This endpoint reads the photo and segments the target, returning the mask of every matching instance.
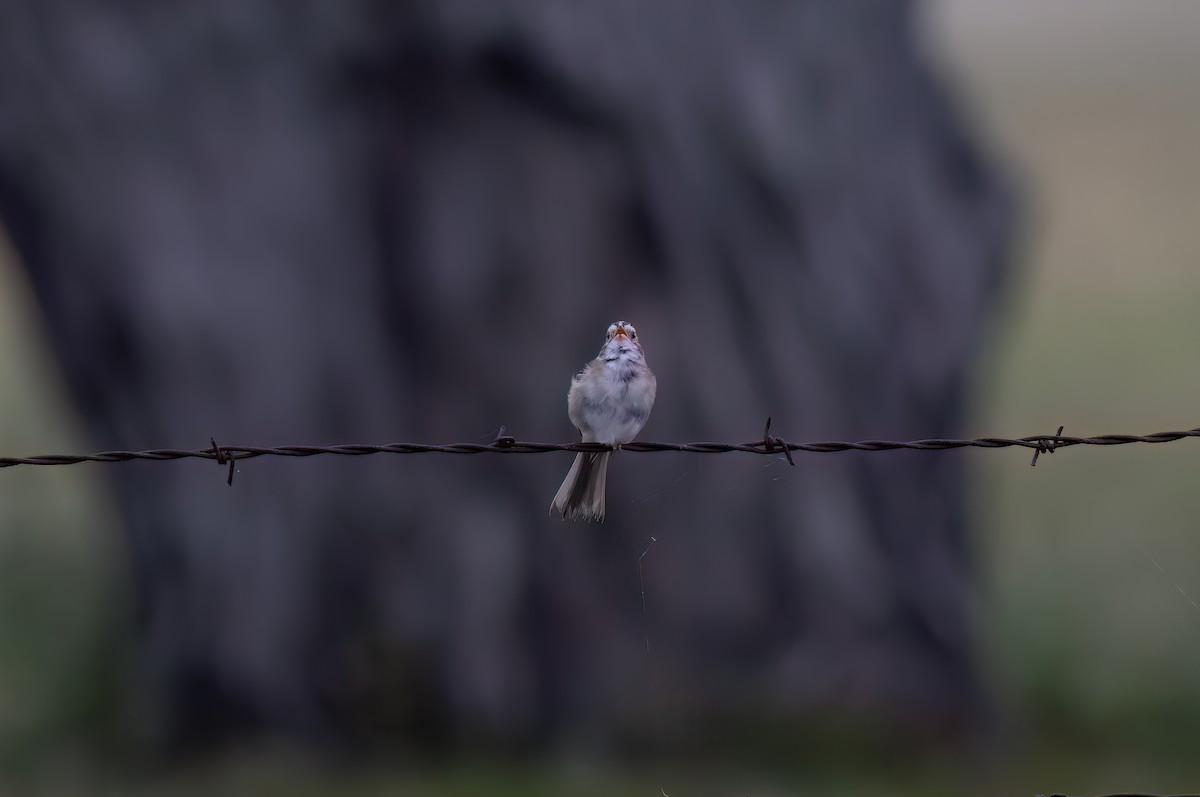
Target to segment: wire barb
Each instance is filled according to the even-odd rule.
[[[765,427],[763,443],[764,449],[764,453],[772,453],[777,447],[781,449],[790,465],[794,467],[795,462],[788,444],[780,437],[771,437],[770,432],[772,417],[768,416]]]
[[[231,488],[235,470],[235,458],[231,455],[227,455],[218,445],[213,437],[209,437],[212,445],[212,452],[215,456],[218,465],[224,465],[228,462],[228,469],[227,484]]]
[[[516,442],[515,438],[507,434],[507,426],[501,425],[493,442],[498,448],[511,448]]]
[[[1061,425],[1053,437],[1044,437],[1039,439],[1031,461],[1031,467],[1035,467],[1038,461],[1039,455],[1043,453],[1052,454],[1061,441],[1061,435],[1065,426]]]

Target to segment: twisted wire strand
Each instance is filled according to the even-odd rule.
[[[402,442],[383,444],[346,444],[322,446],[288,445],[269,447],[245,446],[213,446],[206,449],[155,449],[135,451],[116,450],[87,454],[43,455],[24,457],[0,457],[0,467],[70,465],[86,462],[164,461],[184,459],[210,459],[222,463],[265,457],[360,456],[378,454],[539,454],[555,452],[599,452],[613,450],[610,446],[594,443],[546,443],[521,441],[502,434],[490,443],[423,444]],[[668,452],[707,454],[741,453],[791,456],[792,452],[831,453],[852,451],[871,452],[902,450],[942,451],[966,448],[998,449],[1017,447],[1035,450],[1035,455],[1075,446],[1108,446],[1167,443],[1200,436],[1200,429],[1160,432],[1143,435],[1113,434],[1088,437],[1064,436],[1060,434],[1005,438],[990,437],[967,439],[934,438],[905,441],[875,440],[790,443],[770,435],[769,427],[763,439],[742,443],[701,442],[677,443],[635,441],[619,446],[620,450],[639,453]]]

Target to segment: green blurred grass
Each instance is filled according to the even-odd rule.
[[[1023,455],[977,455],[976,504],[979,514],[978,548],[984,576],[982,611],[986,656],[998,681],[1033,728],[1055,735],[1125,739],[1149,752],[1200,733],[1200,607],[1200,536],[1196,535],[1200,504],[1196,482],[1199,451],[1193,440],[1173,444],[1105,449],[1073,449],[1042,457],[1037,468],[1019,467]],[[1069,262],[1042,265],[1038,290],[1015,315],[1021,322],[1003,325],[980,390],[979,433],[1006,435],[1051,433],[1062,423],[1067,434],[1140,433],[1200,426],[1200,370],[1190,366],[1192,342],[1200,339],[1200,279],[1142,271],[1136,289],[1079,291],[1080,274],[1070,273]],[[1149,292],[1146,279],[1158,281]]]
[[[116,686],[112,666],[115,653],[117,576],[115,515],[95,471],[84,468],[19,468],[0,471],[0,770],[17,774],[40,765],[47,755],[76,756],[89,744],[97,725],[107,721]],[[85,443],[68,408],[41,333],[32,316],[27,286],[11,271],[11,257],[0,238],[0,361],[5,364],[4,380],[0,380],[0,447],[6,454],[79,450]]]
[[[1167,445],[1060,451],[1031,468],[1024,452],[957,452],[974,467],[973,500],[978,526],[980,658],[1003,718],[990,760],[881,760],[877,755],[830,759],[820,751],[798,750],[794,766],[736,767],[715,762],[668,762],[646,769],[558,763],[540,766],[490,762],[377,762],[367,766],[315,766],[286,752],[253,750],[201,769],[135,774],[106,766],[85,752],[112,719],[120,684],[111,671],[121,629],[119,543],[99,466],[0,471],[0,787],[4,794],[494,794],[837,794],[1013,793],[1190,790],[1200,779],[1192,744],[1200,729],[1200,568],[1200,490],[1195,489],[1200,442],[1186,441]],[[1200,426],[1200,369],[1192,364],[1194,343],[1200,339],[1200,157],[1200,96],[1144,43],[1136,56],[1106,55],[1006,57],[987,29],[942,25],[944,56],[962,72],[962,88],[987,134],[1020,170],[1029,207],[1019,270],[1006,294],[978,374],[973,433],[1009,436],[1052,432],[1062,423],[1069,434],[1154,431]],[[7,370],[0,384],[0,451],[21,453],[86,449],[30,309],[27,291],[0,257],[0,353]],[[1020,42],[1026,28],[1046,35],[1037,5],[1026,2],[1007,41]],[[967,4],[942,4],[936,12],[962,14]]]
[[[1200,4],[1062,3],[1054,9],[1023,0],[1003,9],[988,5],[986,23],[969,18],[972,3],[940,3],[943,56],[958,68],[962,88],[989,138],[1017,165],[1028,206],[1020,275],[1008,293],[977,384],[976,433],[1006,436],[1051,433],[1062,423],[1067,434],[1142,433],[1200,426],[1200,369],[1193,364],[1195,343],[1200,340],[1200,157],[1200,97],[1191,78],[1200,65]],[[1062,450],[1029,469],[1022,454],[973,453],[981,576],[980,612],[984,659],[1018,745],[1014,765],[1037,772],[1055,768],[1067,775],[1122,761],[1111,780],[1093,781],[1096,790],[1193,790],[1200,779],[1193,743],[1200,733],[1200,577],[1199,492],[1196,488],[1200,447],[1187,441],[1165,446]]]

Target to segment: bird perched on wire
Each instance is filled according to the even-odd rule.
[[[647,365],[635,328],[627,322],[618,321],[608,327],[606,340],[598,356],[573,378],[568,395],[568,417],[581,434],[583,442],[593,442],[617,446],[632,441],[648,420],[656,395],[656,377]],[[605,512],[605,491],[607,467],[611,452],[578,453],[550,508],[561,512],[563,516],[588,520],[603,520]]]

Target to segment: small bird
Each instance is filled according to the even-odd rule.
[[[568,417],[581,434],[583,442],[593,442],[617,446],[632,441],[649,417],[656,395],[656,377],[646,364],[643,350],[633,324],[618,320],[608,327],[606,340],[598,356],[573,377],[568,395]],[[568,517],[602,521],[604,517],[606,474],[610,452],[578,453],[550,508]]]

